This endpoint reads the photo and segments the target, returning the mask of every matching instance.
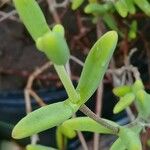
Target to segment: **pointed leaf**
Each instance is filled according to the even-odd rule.
[[[131,92],[132,89],[131,86],[125,85],[117,87],[116,86],[113,90],[113,93],[117,96],[119,97],[126,96],[124,95],[128,93]]]
[[[72,0],[72,3],[71,7],[74,11],[75,10],[81,6],[85,0]]]
[[[122,96],[121,98],[117,104],[115,106],[113,110],[113,111],[115,114],[120,112],[126,108],[134,101],[135,97],[136,96],[132,93],[130,93],[126,94],[123,98]]]
[[[57,126],[56,135],[56,140],[58,149],[61,150],[66,149],[67,143],[67,139],[62,133],[60,126],[58,128]]]
[[[95,14],[102,15],[106,13],[107,13],[107,12],[111,7],[112,5],[109,4],[111,3],[105,4],[91,3],[89,4],[85,7],[84,12],[88,14]]]
[[[78,86],[77,87],[77,92],[80,93],[81,101],[80,103],[82,104],[86,102],[92,95],[98,87],[103,78],[104,75],[107,69],[109,62],[116,47],[118,36],[116,32],[114,31],[110,31],[103,35],[94,45],[90,51],[86,59],[83,70],[82,71]]]
[[[34,40],[36,41],[37,39],[38,38],[42,36],[46,33],[50,31],[50,30],[47,23],[46,22],[45,18],[38,4],[35,0],[13,0],[14,4],[21,19],[29,32]]]
[[[116,0],[118,1],[114,3],[116,9],[120,15],[120,16],[125,17],[128,15],[128,8],[125,2],[125,0]]]
[[[150,3],[146,0],[134,0],[134,3],[144,12],[145,12],[146,15],[150,16]]]
[[[142,150],[142,147],[140,139],[138,134],[137,134],[130,129],[125,127],[121,127],[119,132],[119,136],[121,140],[128,150]]]
[[[40,145],[35,145],[31,144],[27,146],[27,150],[57,150],[53,148]]]
[[[19,122],[15,127],[13,130],[12,135],[13,138],[18,139],[24,138],[40,132],[58,125],[60,124],[71,117],[76,110],[77,112],[78,106],[76,105],[72,105],[68,102],[70,101],[63,101],[65,102],[60,102],[45,106],[34,111],[30,113],[21,120]]]

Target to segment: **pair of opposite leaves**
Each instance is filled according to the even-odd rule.
[[[150,95],[144,90],[144,86],[141,80],[136,80],[134,84],[132,85],[126,85],[119,87],[113,89],[114,94],[119,97],[121,98],[114,108],[114,113],[118,113],[120,112],[129,106],[134,100],[137,107],[139,116],[140,117],[148,122],[149,122],[148,120],[150,116],[150,99]]]
[[[146,0],[118,0],[113,3],[112,2],[108,2],[104,4],[101,4],[97,3],[97,0],[89,0],[89,4],[85,7],[85,13],[89,13],[103,15],[106,13],[107,13],[112,10],[113,10],[112,6],[114,5],[114,6],[119,14],[121,15],[119,16],[125,17],[129,14],[127,13],[134,14],[135,14],[136,10],[134,3],[135,4],[147,15],[150,16],[150,5],[148,1]],[[81,4],[85,1],[83,0],[73,0],[72,3],[72,9],[75,10],[79,7],[81,6]]]

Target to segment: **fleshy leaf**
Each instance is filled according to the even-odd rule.
[[[150,16],[150,3],[146,0],[134,0],[134,3],[144,12],[145,12],[146,15]]]
[[[148,119],[150,116],[150,95],[143,90],[139,90],[136,94],[136,98],[137,100],[136,99],[138,111],[140,116],[145,119]]]
[[[63,101],[65,102],[60,102],[45,106],[34,111],[30,113],[22,119],[19,122],[15,127],[13,130],[12,135],[13,138],[18,139],[24,138],[35,134],[45,130],[51,128],[60,124],[71,117],[73,114],[73,113],[77,111],[78,107],[78,106],[74,104],[70,104],[69,101]]]
[[[38,38],[42,36],[46,33],[50,31],[50,30],[47,23],[46,22],[45,18],[38,4],[35,0],[13,0],[14,3],[18,13],[21,19],[29,32],[34,40],[36,41],[37,39]]]
[[[113,111],[115,114],[120,112],[126,108],[134,101],[135,97],[136,96],[132,93],[130,93],[126,94],[123,98],[122,96],[121,98],[117,104],[115,106],[113,110]]]
[[[125,85],[117,87],[116,86],[113,90],[113,93],[117,96],[119,97],[126,96],[124,95],[128,93],[131,92],[132,89],[131,86]]]
[[[135,6],[134,5],[134,0],[125,0],[125,2],[128,8],[129,13],[131,14],[135,14],[136,10]]]
[[[43,146],[41,145],[35,145],[31,144],[26,146],[28,147],[25,149],[30,150],[57,150],[55,148]]]
[[[69,138],[72,138],[76,136],[75,131],[85,131],[99,133],[110,134],[114,134],[114,132],[111,132],[113,131],[101,125],[92,119],[88,117],[76,117],[78,118],[73,118],[68,120],[64,122],[63,123],[61,126],[61,130],[63,134]],[[102,120],[104,120],[108,122],[108,123],[113,125],[117,127],[120,126],[114,122],[104,119]]]
[[[120,15],[120,16],[125,17],[128,15],[128,11],[127,4],[126,6],[125,0],[116,0],[118,1],[114,3],[116,9]]]
[[[116,47],[117,42],[118,40],[118,36],[116,32],[114,31],[110,31],[103,35],[94,45],[90,51],[86,59],[81,75],[79,82],[79,83],[76,89],[79,94],[80,92],[81,101],[80,103],[82,104],[86,102],[92,95],[98,87],[103,78],[104,75],[107,69],[109,62]]]
[[[102,15],[106,13],[111,7],[112,6],[108,3],[109,4],[101,4],[95,3],[91,3],[87,5],[84,10],[86,12],[84,13],[91,14],[95,14]]]
[[[71,8],[74,10],[75,10],[81,6],[83,4],[84,0],[72,0],[72,4]]]
[[[118,138],[112,145],[110,149],[111,150],[126,150],[126,148],[124,144],[122,142],[120,138]]]
[[[58,33],[60,33],[63,37],[65,35],[65,31],[63,26],[61,24],[57,24],[53,27],[52,31]]]
[[[121,127],[119,132],[119,136],[121,140],[128,150],[142,150],[142,147],[140,139],[138,134],[137,134],[130,129],[125,127]]]

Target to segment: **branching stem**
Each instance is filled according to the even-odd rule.
[[[108,123],[108,122],[105,121],[93,112],[85,105],[83,105],[80,107],[80,111],[84,113],[86,115],[94,120],[98,123],[111,130],[115,133],[113,134],[118,134],[119,130],[119,127],[113,126],[113,125]]]

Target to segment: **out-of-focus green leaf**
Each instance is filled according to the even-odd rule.
[[[150,16],[150,3],[146,0],[134,0],[134,3],[144,12],[145,12],[146,15]]]
[[[76,90],[80,95],[81,101],[78,103],[82,104],[86,102],[92,95],[98,87],[103,78],[104,75],[107,69],[109,62],[116,47],[117,42],[118,40],[118,36],[116,32],[114,31],[110,31],[103,35],[94,45],[90,51],[86,59],[83,70],[82,71],[78,86],[77,86]]]
[[[128,36],[130,40],[135,39],[137,36],[137,21],[133,20],[135,21],[132,21],[129,32]]]
[[[41,145],[37,145],[29,144],[31,145],[27,145],[26,150],[57,150],[55,148],[43,146]]]
[[[126,17],[128,14],[128,8],[125,2],[125,0],[117,0],[117,2],[114,2],[114,5],[119,14],[123,17]]]
[[[102,15],[106,13],[107,13],[107,12],[111,7],[112,6],[108,3],[104,4],[92,3],[90,3],[85,7],[84,12],[88,14],[95,14]]]
[[[128,150],[142,150],[142,147],[140,139],[139,134],[137,134],[133,131],[130,129],[125,127],[121,127],[119,132],[119,136],[121,140],[121,141],[125,146]]]
[[[119,97],[126,96],[124,95],[128,93],[131,92],[132,89],[131,86],[127,85],[123,85],[123,86],[116,87],[113,89],[113,93],[117,96]]]
[[[135,6],[134,5],[134,0],[125,0],[125,2],[128,8],[129,13],[131,14],[135,14],[136,10]]]
[[[121,98],[117,104],[115,106],[113,110],[113,111],[115,114],[120,112],[126,108],[134,101],[135,97],[136,96],[132,93],[129,93],[124,96],[122,97]]]
[[[72,0],[72,3],[71,7],[74,11],[75,10],[81,6],[85,0]]]

